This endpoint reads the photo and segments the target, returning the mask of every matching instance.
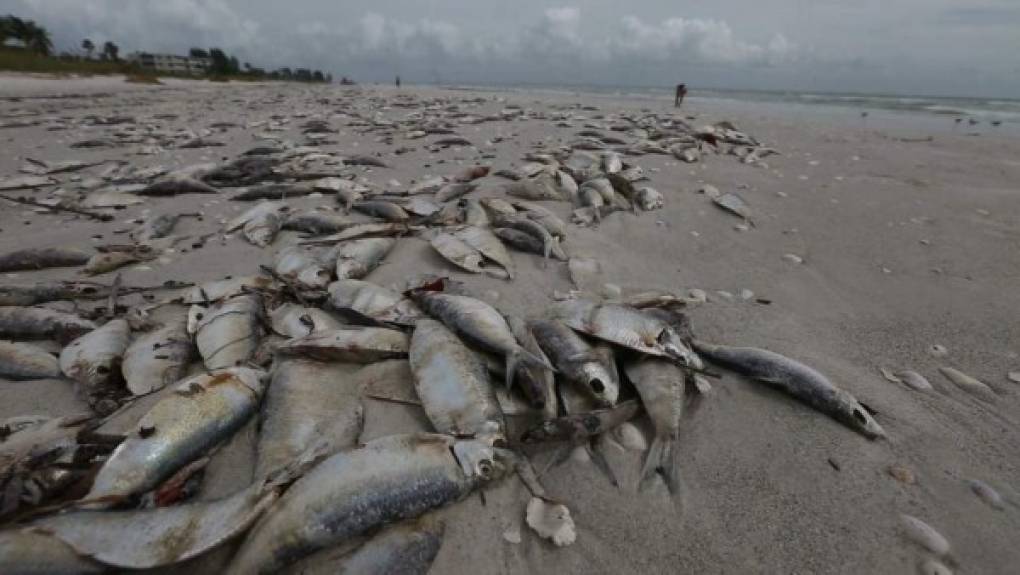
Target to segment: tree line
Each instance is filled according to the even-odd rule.
[[[308,82],[332,82],[332,75],[318,70],[285,67],[270,71],[254,66],[247,62],[242,65],[235,56],[230,56],[220,48],[205,49],[193,46],[188,53],[191,58],[199,58],[208,60],[207,74],[212,77],[245,77],[255,79],[280,80]],[[53,56],[53,43],[49,32],[31,20],[25,20],[12,15],[0,17],[0,48],[6,47],[11,39],[19,43],[24,50],[46,57]],[[98,54],[98,59],[104,62],[121,63],[119,46],[111,41],[106,41]],[[91,39],[85,38],[81,43],[81,49],[85,52],[87,60],[92,60],[97,48]],[[80,60],[80,56],[68,53],[61,53],[59,59],[67,61]]]

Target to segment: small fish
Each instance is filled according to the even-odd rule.
[[[83,270],[84,274],[91,276],[101,275],[121,268],[127,265],[140,262],[149,259],[153,259],[154,254],[146,254],[143,250],[137,251],[113,251],[96,254],[90,258]]]
[[[333,274],[329,267],[323,263],[324,259],[309,250],[299,246],[289,246],[280,250],[274,258],[273,271],[280,276],[292,280],[309,289],[323,289],[332,281]]]
[[[998,399],[997,394],[985,383],[971,376],[953,368],[947,367],[940,367],[939,370],[946,378],[962,390],[970,394],[984,399],[993,401]]]
[[[23,575],[91,575],[109,572],[108,567],[79,555],[70,547],[58,539],[52,536],[27,530],[8,529],[0,533],[0,563],[8,573]]]
[[[384,529],[348,555],[338,558],[328,549],[316,554],[297,566],[304,575],[321,575],[336,574],[351,575],[360,574],[365,575],[376,574],[427,575],[434,560],[438,554],[443,541],[444,523],[430,514],[418,520],[400,523]]]
[[[528,364],[523,364],[517,371],[517,381],[525,396],[534,407],[541,409],[544,420],[555,418],[558,413],[558,405],[556,393],[555,375],[546,369]],[[516,316],[510,316],[508,320],[512,333],[522,347],[547,363],[550,363],[526,321]]]
[[[655,431],[655,437],[647,454],[641,476],[642,488],[657,472],[661,474],[670,492],[675,495],[680,488],[679,465],[679,436],[684,407],[685,372],[669,361],[653,358],[627,362],[624,367],[628,378],[634,385],[651,420]]]
[[[61,377],[61,370],[57,358],[47,351],[30,344],[6,341],[0,340],[0,377],[15,381],[57,378]]]
[[[363,199],[365,193],[371,192],[369,188],[353,181],[332,177],[317,180],[313,184],[314,188],[319,191],[327,191],[335,193],[337,201],[342,205],[348,214],[351,210],[354,203]]]
[[[616,404],[619,396],[619,379],[615,362],[612,352],[592,346],[568,326],[558,321],[550,320],[534,320],[528,323],[539,345],[559,372],[572,384],[579,387],[582,391],[602,405],[611,406]]]
[[[380,223],[372,223],[354,224],[335,234],[302,241],[301,244],[306,245],[320,245],[333,244],[344,241],[367,237],[399,236],[408,232],[409,228],[405,223],[399,223],[384,222]]]
[[[279,213],[269,212],[260,215],[246,222],[243,227],[243,235],[249,242],[258,247],[265,247],[272,243],[278,233],[282,229],[283,217]]]
[[[475,441],[459,441],[440,435],[415,435],[393,435],[372,441],[360,448],[338,453],[322,462],[294,483],[247,537],[227,571],[228,575],[276,573],[286,566],[324,548],[340,546],[378,528],[397,521],[418,517],[431,510],[461,499],[474,490],[502,477],[508,472],[502,452]]]
[[[518,365],[523,361],[555,371],[550,364],[524,349],[515,339],[504,317],[495,309],[481,300],[464,296],[415,290],[410,293],[413,300],[428,314],[441,321],[454,331],[474,343],[504,356],[506,360],[505,381],[508,389],[511,385]]]
[[[435,201],[442,203],[457,199],[475,190],[478,185],[471,183],[451,183],[446,185],[436,192],[435,197]]]
[[[880,439],[886,436],[884,430],[873,418],[867,409],[849,393],[837,387],[826,377],[812,368],[779,354],[766,350],[747,347],[725,347],[695,341],[695,349],[715,362],[731,368],[750,377],[774,386],[802,401],[815,409],[827,414],[870,439]]]
[[[138,422],[139,432],[131,435],[118,446],[100,469],[89,493],[84,497],[83,506],[105,508],[126,498],[152,489],[175,472],[230,436],[255,413],[264,390],[264,373],[246,368],[230,368],[214,374],[202,374],[179,382],[172,392],[156,403]]]
[[[290,338],[296,338],[343,327],[343,323],[328,312],[319,308],[305,307],[290,303],[284,303],[269,314],[272,331],[277,334]]]
[[[433,145],[444,147],[469,146],[474,146],[471,142],[465,138],[458,136],[453,136],[449,137],[441,138],[432,142]]]
[[[242,365],[253,357],[262,335],[262,302],[257,294],[237,296],[217,303],[206,312],[197,326],[196,339],[197,347],[206,367],[210,371]]]
[[[721,208],[734,214],[750,222],[752,213],[747,203],[737,193],[728,192],[712,199],[713,203]]]
[[[252,187],[239,194],[230,197],[230,201],[282,200],[290,198],[306,196],[310,195],[319,191],[314,187],[309,185],[297,184],[287,184],[273,183]]]
[[[313,211],[289,215],[283,222],[282,229],[304,232],[313,235],[321,235],[337,233],[351,226],[355,223],[346,217],[336,214]]]
[[[541,256],[545,255],[545,246],[541,239],[535,237],[529,234],[515,229],[498,227],[493,229],[493,233],[502,241],[506,244],[517,250],[522,252],[535,254]]]
[[[660,209],[664,206],[664,200],[662,194],[653,188],[645,186],[637,189],[635,195],[635,202],[638,207],[645,211],[650,211]]]
[[[283,355],[302,356],[322,361],[331,361],[353,363],[372,363],[387,359],[406,357],[409,349],[409,339],[406,334],[398,330],[376,327],[354,326],[346,326],[337,329],[322,331],[289,340],[278,347],[277,352]]]
[[[453,179],[456,182],[469,182],[487,176],[491,169],[489,166],[473,166],[465,169],[456,175]]]
[[[487,259],[495,263],[504,269],[509,279],[514,279],[514,267],[512,258],[499,238],[486,228],[471,226],[465,226],[454,231],[453,235],[478,252]]]
[[[130,340],[130,327],[125,319],[114,319],[102,326],[76,339],[61,351],[59,361],[62,372],[69,378],[78,383],[81,394],[93,406],[106,399],[115,399],[125,394],[121,371],[121,364]]]
[[[132,232],[132,238],[139,242],[146,242],[151,240],[164,238],[168,236],[181,218],[188,216],[197,216],[197,214],[163,214],[148,219]]]
[[[183,378],[187,372],[191,363],[197,356],[197,351],[187,331],[186,318],[179,317],[152,331],[137,338],[126,349],[121,367],[127,388],[133,395],[143,395],[160,389]]]
[[[342,314],[351,316],[361,321],[403,325],[412,325],[424,314],[414,302],[398,293],[373,283],[360,280],[342,280],[330,284],[328,288],[329,296],[328,307]]]
[[[187,289],[181,298],[183,304],[211,304],[250,291],[272,287],[274,281],[266,276],[252,275],[254,276],[243,276],[210,281]]]
[[[15,339],[54,339],[61,343],[66,344],[80,336],[97,328],[96,324],[73,314],[60,312],[45,308],[14,306],[2,306],[0,310],[0,338]]]
[[[537,201],[546,200],[551,200],[562,201],[563,198],[559,192],[555,183],[551,178],[538,178],[534,179],[524,179],[510,183],[504,186],[504,190],[506,195],[526,200],[533,200]]]
[[[336,268],[336,276],[338,280],[349,279],[361,279],[367,277],[374,269],[380,265],[396,244],[398,240],[391,238],[364,238],[342,243],[325,259],[330,260],[335,254]]]
[[[983,481],[975,479],[971,479],[968,483],[972,491],[983,501],[993,508],[999,510],[1004,509],[1004,500],[1000,494],[992,487]]]
[[[627,400],[613,407],[582,413],[568,415],[546,421],[526,431],[521,437],[521,441],[525,443],[534,443],[554,441],[569,441],[576,445],[582,445],[592,438],[612,430],[633,418],[641,410],[641,404],[635,400]]]
[[[185,177],[178,178],[169,178],[152,184],[133,193],[139,196],[151,196],[162,197],[175,196],[185,194],[218,194],[219,190],[203,182],[196,179]]]
[[[84,265],[89,261],[91,254],[74,248],[51,247],[49,248],[30,248],[17,250],[0,255],[0,272],[10,272],[36,270],[59,267],[72,267]]]
[[[484,266],[485,259],[482,253],[468,244],[463,240],[451,234],[443,232],[436,235],[431,239],[430,244],[443,258],[465,271],[472,273],[484,273],[502,279],[510,279],[505,269],[488,266]]]
[[[949,554],[950,550],[950,545],[947,539],[930,525],[915,517],[904,514],[900,514],[901,524],[908,539],[926,549],[937,556],[943,557]]]
[[[398,205],[392,202],[377,200],[355,202],[352,207],[356,211],[379,218],[389,222],[398,223],[406,222],[410,217],[408,213]]]
[[[354,155],[343,159],[344,165],[353,165],[368,166],[386,168],[390,167],[390,166],[377,157],[365,155]]]
[[[227,223],[225,226],[224,231],[228,233],[244,228],[247,223],[253,220],[259,220],[264,218],[269,214],[281,214],[289,210],[288,206],[282,202],[274,202],[267,201],[258,203]]]
[[[907,370],[908,371],[896,372],[894,375],[903,383],[909,387],[917,391],[930,391],[934,388],[929,381],[922,375],[915,371]]]
[[[505,422],[484,364],[475,353],[464,345],[456,335],[440,322],[423,318],[417,322],[411,342],[409,359],[416,390],[426,414],[437,432],[459,437],[472,437],[490,442],[502,440],[505,434]]]
[[[26,285],[0,285],[0,306],[28,306],[60,300],[95,300],[108,298],[111,287],[91,282],[63,281],[43,282]]]
[[[566,238],[567,224],[554,213],[540,204],[523,200],[519,200],[512,203],[520,213],[530,219],[534,220],[542,225],[547,229],[550,234],[557,238],[561,239]]]
[[[552,235],[546,227],[537,221],[521,215],[515,215],[511,216],[504,216],[496,218],[495,223],[496,227],[514,229],[531,235],[542,242],[544,259],[548,260],[550,255],[561,261],[567,261],[568,258],[560,246],[558,238]]]

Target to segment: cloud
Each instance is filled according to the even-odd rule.
[[[723,21],[696,19],[670,18],[657,25],[651,25],[634,16],[627,16],[622,19],[623,33],[617,41],[615,52],[637,58],[720,64],[734,64],[775,65],[791,57],[795,48],[783,35],[777,35],[765,46],[738,40],[729,25]]]

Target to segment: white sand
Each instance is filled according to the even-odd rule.
[[[876,410],[890,441],[872,442],[787,397],[730,374],[713,383],[713,393],[687,421],[680,445],[685,496],[672,502],[661,485],[646,493],[634,492],[642,454],[607,452],[624,488],[614,490],[593,466],[569,462],[542,478],[549,491],[569,505],[579,533],[575,545],[557,549],[522,528],[526,492],[515,478],[487,491],[484,507],[476,496],[445,511],[447,535],[433,573],[913,573],[926,555],[902,536],[899,514],[921,517],[947,537],[962,573],[1008,573],[1020,564],[1020,508],[992,509],[971,492],[967,479],[986,481],[1014,503],[1020,501],[1020,402],[1006,372],[1020,370],[1020,143],[1010,134],[987,131],[976,137],[905,120],[852,118],[748,104],[694,100],[685,109],[700,124],[726,119],[783,153],[766,159],[768,167],[744,165],[732,156],[711,156],[691,166],[662,155],[634,157],[665,197],[665,209],[637,216],[615,212],[596,229],[572,228],[564,249],[600,260],[607,280],[629,291],[706,289],[710,302],[691,310],[696,333],[709,341],[765,347],[809,363]],[[381,150],[394,168],[364,171],[364,176],[381,187],[394,178],[404,185],[481,161],[507,168],[538,142],[566,142],[582,127],[555,128],[552,121],[494,122],[461,128],[460,134],[479,144],[499,134],[507,138],[497,146],[428,153],[421,140],[384,143],[337,118],[339,87],[274,84],[262,86],[192,82],[142,88],[107,78],[56,81],[0,77],[0,123],[21,110],[48,116],[129,115],[146,122],[159,113],[180,114],[161,126],[199,130],[218,120],[241,124],[211,137],[229,141],[229,147],[132,155],[133,146],[111,150],[73,150],[67,142],[104,133],[101,126],[50,132],[40,126],[0,130],[0,177],[15,176],[24,158],[125,160],[137,165],[182,165],[228,159],[257,144],[244,124],[278,114],[325,118],[341,130],[327,150],[362,154]],[[205,221],[183,220],[175,233],[198,234],[218,230],[218,221],[248,207],[217,197],[159,198],[117,213],[117,221],[106,225],[2,203],[0,252],[27,246],[123,243],[127,237],[112,233],[143,213],[205,211]],[[442,272],[462,280],[478,294],[498,290],[497,305],[507,312],[539,316],[555,291],[571,289],[564,265],[540,268],[536,257],[514,253],[520,277],[512,283],[458,273],[418,239],[404,239],[370,280],[400,286],[411,273]],[[288,232],[263,251],[237,237],[124,272],[126,284],[155,284],[168,279],[197,281],[251,273],[296,236]],[[509,102],[539,110],[565,103],[594,104],[602,114],[644,108],[670,114],[671,101],[562,93],[487,93],[422,88],[402,90],[426,98],[486,97],[491,101],[471,112],[497,112]],[[59,415],[83,409],[68,382],[0,382],[0,418],[32,413]],[[250,470],[255,431],[249,429],[215,457],[204,498],[241,488]],[[428,430],[427,420],[413,407],[367,402],[365,439],[399,431]],[[756,229],[735,231],[737,220],[694,192],[704,183],[741,194],[756,212]],[[985,381],[1002,394],[994,405],[981,402],[955,388],[936,371],[947,364]],[[926,395],[883,379],[878,368],[918,370],[937,387]],[[393,96],[393,88],[365,89],[357,111],[392,119],[406,116],[405,108],[374,109],[372,98]],[[405,371],[371,367],[388,394],[414,396]],[[18,273],[4,283],[76,277],[73,269]],[[906,466],[919,478],[916,485],[901,484],[885,471],[892,463]],[[291,199],[294,208],[333,203],[333,199]],[[502,536],[510,526],[522,530],[523,542],[511,545]],[[738,297],[744,288],[773,303],[764,306]],[[926,349],[936,342],[949,348],[948,357],[934,358]],[[283,137],[301,141],[297,117]],[[100,94],[65,99],[35,98],[59,93]],[[542,466],[555,449],[548,447],[534,458]],[[800,266],[782,259],[788,252],[805,258]],[[548,204],[567,219],[567,204]],[[416,149],[395,157],[396,145]]]

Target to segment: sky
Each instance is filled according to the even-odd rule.
[[[258,67],[308,67],[363,82],[390,81],[398,74],[407,82],[636,86],[671,86],[683,81],[693,88],[714,88],[883,93],[1020,98],[1020,0],[630,0],[565,0],[558,2],[523,0],[0,0],[0,12],[33,19],[50,30],[58,50],[77,50],[86,36],[99,46],[108,39],[117,42],[123,55],[135,50],[184,53],[192,46],[219,47]]]

